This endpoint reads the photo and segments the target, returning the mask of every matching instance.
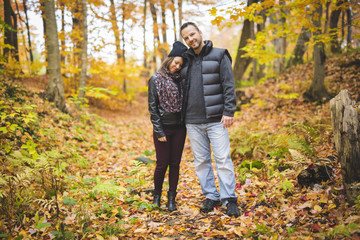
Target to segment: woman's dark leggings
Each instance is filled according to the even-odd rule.
[[[153,134],[154,143],[156,152],[156,166],[154,174],[154,187],[156,192],[161,192],[162,190],[165,174],[169,165],[169,191],[176,192],[179,178],[179,167],[181,159],[185,141],[186,135],[186,128],[185,127],[181,128],[165,128],[167,142],[159,142],[155,134]]]

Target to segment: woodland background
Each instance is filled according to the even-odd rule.
[[[360,197],[351,198],[345,191],[341,167],[334,145],[329,100],[346,88],[351,99],[358,103],[360,99],[359,88],[360,4],[355,0],[311,0],[185,1],[146,0],[142,1],[54,0],[3,0],[1,4],[0,27],[0,109],[0,161],[0,237],[7,239],[245,239],[358,239],[360,232]],[[182,162],[178,198],[178,211],[169,213],[163,209],[154,209],[151,203],[152,178],[155,156],[151,139],[152,129],[147,110],[147,80],[168,53],[174,40],[181,40],[179,29],[184,21],[194,21],[199,25],[207,39],[213,40],[215,46],[228,48],[233,58],[234,79],[237,87],[238,109],[231,132],[232,153],[237,179],[237,192],[242,215],[238,218],[229,218],[222,207],[207,215],[199,213],[202,199],[201,191],[194,171],[190,146],[187,141]],[[325,171],[304,182],[300,177],[303,171],[313,172],[315,168]]]

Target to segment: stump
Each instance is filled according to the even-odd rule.
[[[297,177],[298,182],[299,186],[303,187],[304,186],[308,187],[309,186],[314,186],[314,184],[320,184],[321,182],[325,182],[331,179],[332,175],[332,168],[328,165],[327,164],[323,165],[316,164],[312,164],[312,165],[301,171]]]
[[[354,102],[350,98],[347,90],[342,90],[339,94],[330,101],[330,105],[332,124],[334,135],[335,146],[341,166],[341,171],[345,193],[349,203],[353,204],[360,192],[360,120],[360,116],[359,112],[360,106],[356,107]]]

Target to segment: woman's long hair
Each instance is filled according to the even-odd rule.
[[[162,77],[165,77],[165,73],[168,72],[169,72],[169,67],[171,63],[174,59],[176,57],[166,57],[162,63],[159,69],[159,72]]]

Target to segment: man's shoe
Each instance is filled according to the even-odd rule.
[[[234,217],[238,217],[240,216],[240,212],[238,208],[237,201],[235,200],[229,200],[229,201],[227,205],[227,215],[231,217],[234,216]]]
[[[206,213],[211,212],[214,208],[216,206],[221,206],[221,202],[219,200],[215,201],[217,200],[206,199],[205,203],[204,203],[203,207],[200,208],[200,211]]]

